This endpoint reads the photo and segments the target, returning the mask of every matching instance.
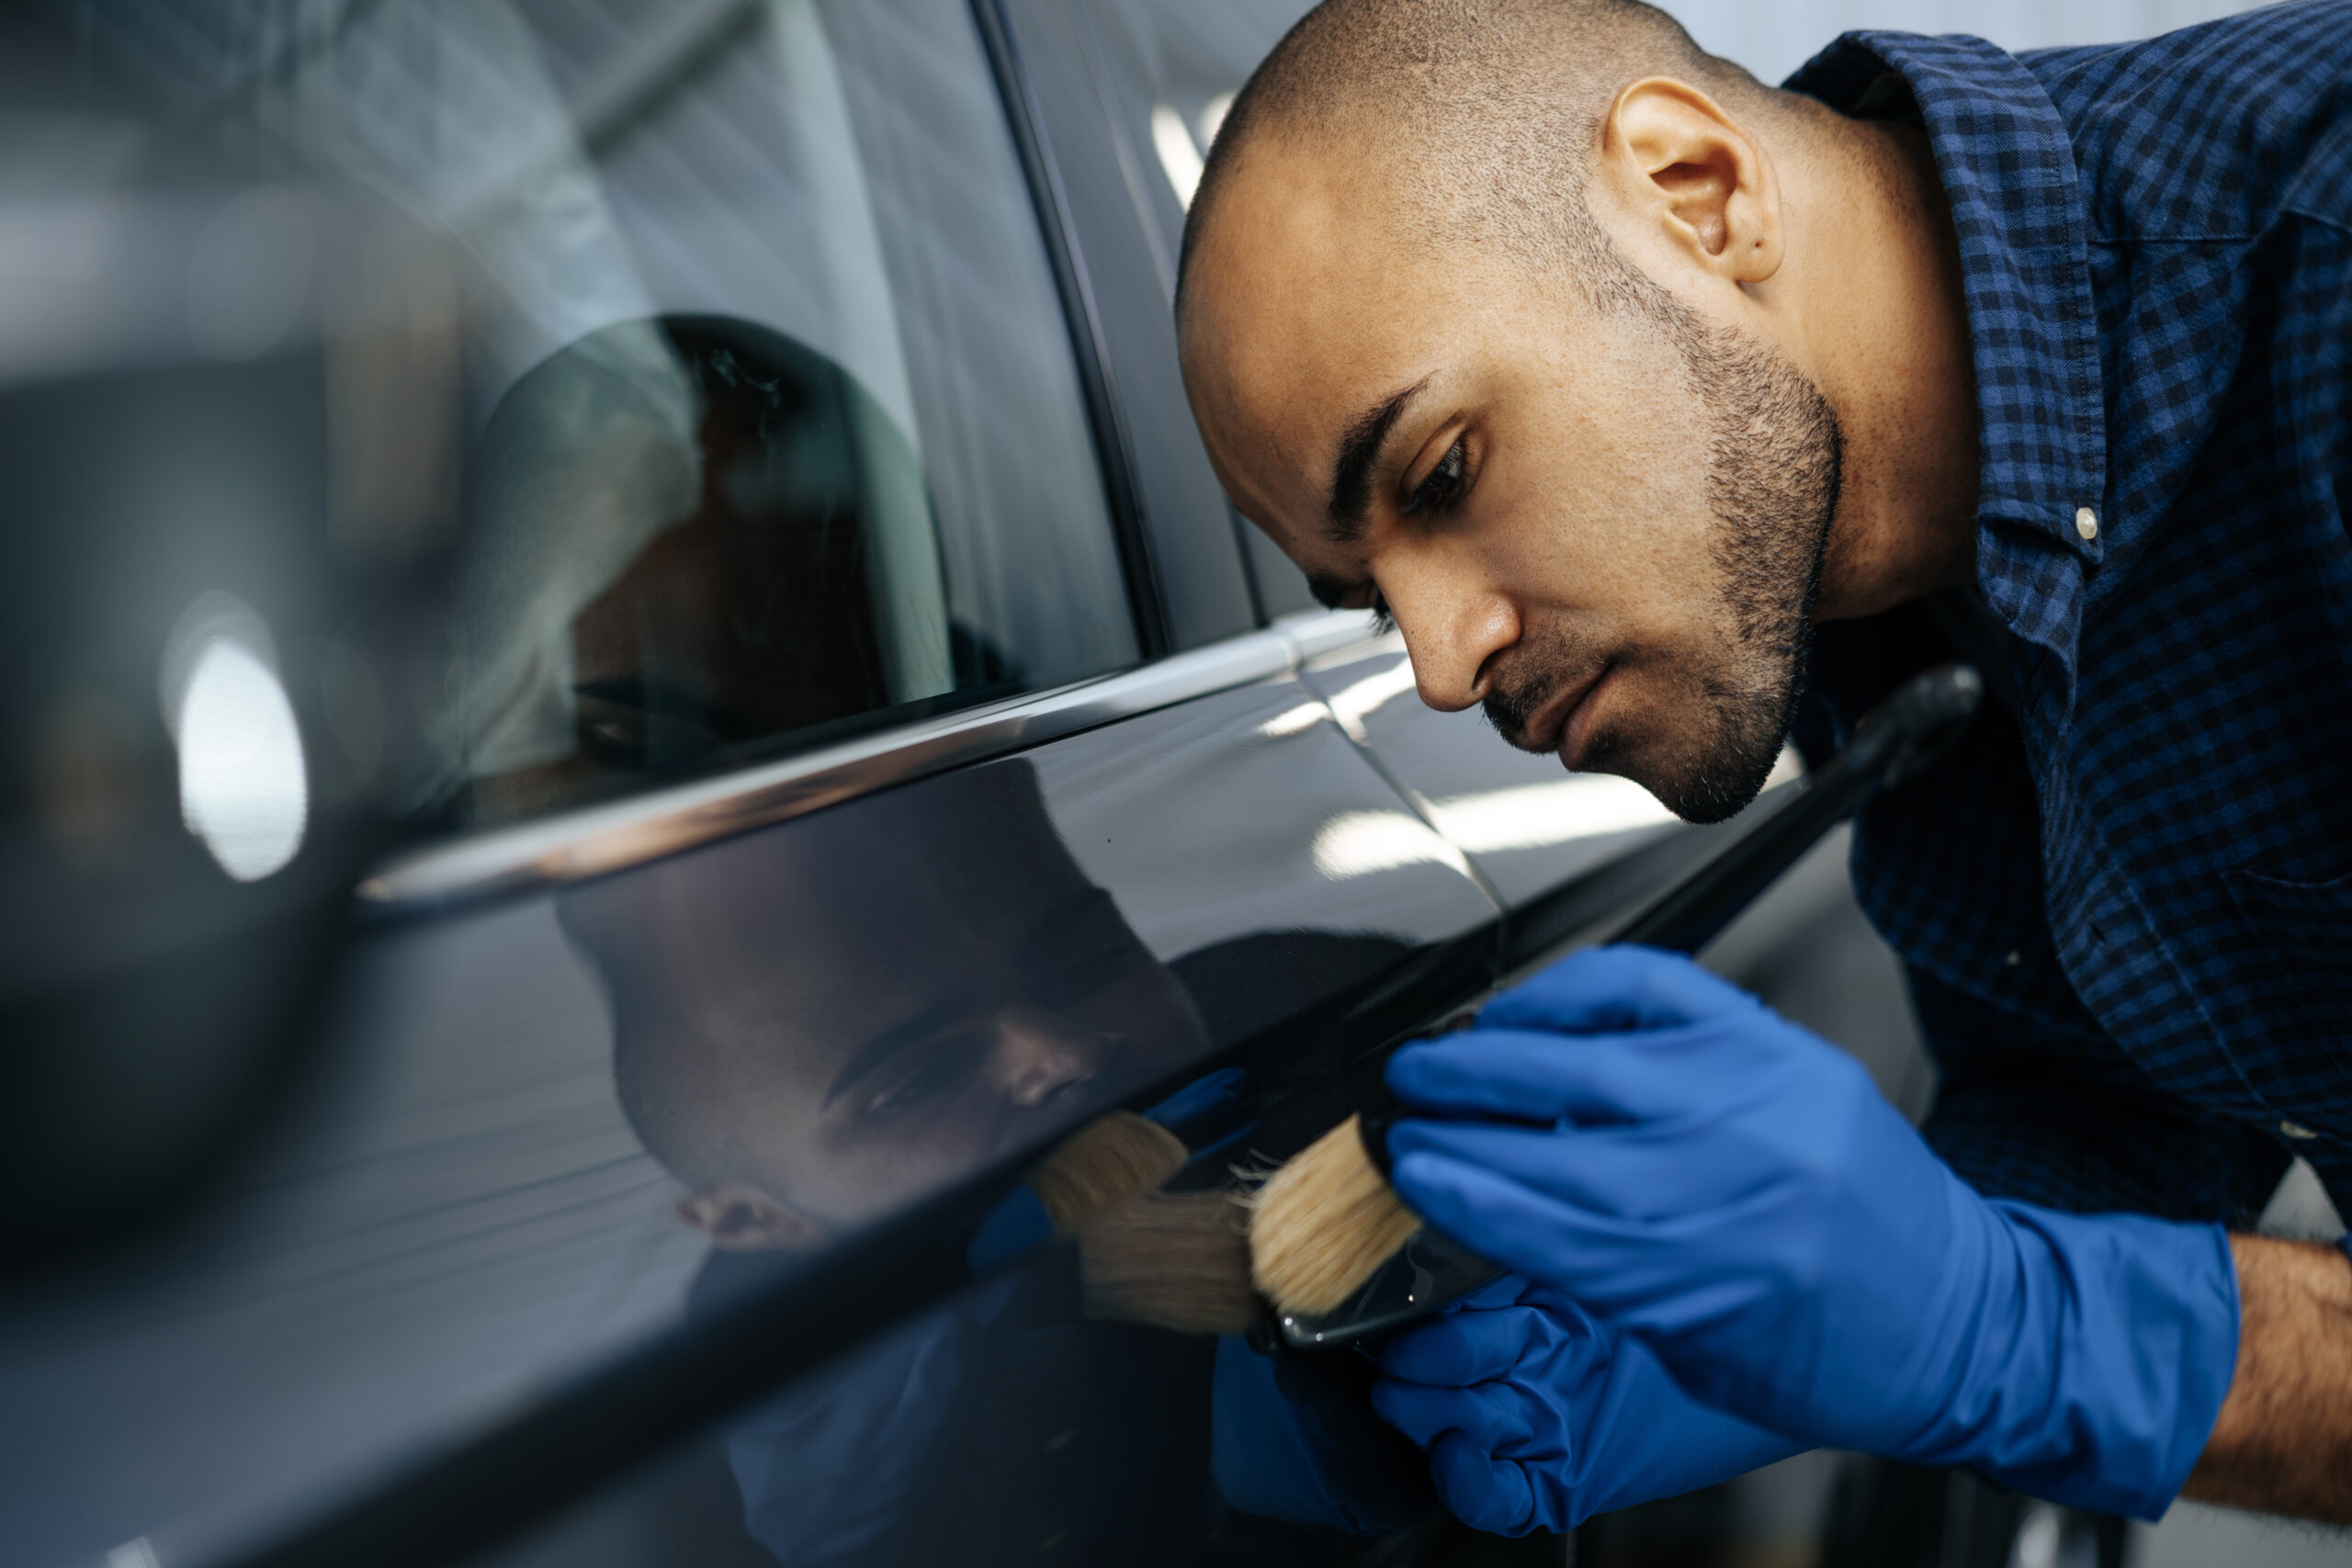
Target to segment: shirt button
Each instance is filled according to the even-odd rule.
[[[2090,507],[2078,507],[2075,519],[2075,527],[2080,538],[2086,542],[2096,539],[2098,530],[2098,525],[2096,513]]]
[[[2301,1141],[2312,1140],[2320,1136],[2315,1131],[2297,1122],[2290,1120],[2282,1120],[2278,1125],[2278,1131],[2288,1138]]]
[[[2005,955],[2003,960],[2005,966],[2015,967],[2021,965],[2021,951],[2011,951]]]

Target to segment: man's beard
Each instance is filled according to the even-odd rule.
[[[1679,766],[1645,769],[1638,780],[1679,817],[1700,824],[1724,820],[1756,798],[1777,761],[1804,685],[1824,554],[1840,489],[1842,437],[1834,412],[1815,384],[1769,345],[1706,322],[1645,276],[1641,313],[1667,330],[1683,357],[1690,386],[1711,415],[1708,502],[1717,523],[1710,549],[1719,577],[1717,626],[1724,657],[1702,674],[1694,693],[1703,730]],[[1499,679],[1483,704],[1490,723],[1514,745],[1526,745],[1527,724],[1558,688],[1546,678],[1577,667],[1577,649],[1555,628],[1530,628],[1530,644],[1512,663],[1533,678],[1513,686]],[[1624,738],[1597,735],[1579,764],[1597,772],[1629,772],[1610,764],[1634,752]]]

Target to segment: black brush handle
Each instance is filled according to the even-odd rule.
[[[1951,662],[1916,675],[1870,712],[1842,752],[1767,818],[1643,908],[1603,940],[1612,943],[1639,943],[1690,955],[1704,946],[1830,829],[1854,813],[1874,790],[1916,775],[1951,746],[1982,702],[1985,686],[1976,669]],[[1418,1241],[1423,1255],[1405,1264],[1393,1259],[1385,1271],[1398,1279],[1375,1278],[1351,1306],[1320,1318],[1285,1317],[1279,1325],[1283,1339],[1295,1348],[1329,1348],[1410,1322],[1498,1272],[1452,1243],[1425,1231]],[[1366,1156],[1385,1179],[1392,1176],[1387,1131],[1404,1111],[1384,1081],[1385,1058],[1362,1066],[1359,1133]],[[1398,1281],[1409,1271],[1420,1281],[1408,1291]],[[1464,1028],[1476,1015],[1465,1011],[1452,1025]]]

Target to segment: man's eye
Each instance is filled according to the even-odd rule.
[[[1374,615],[1376,634],[1384,636],[1396,629],[1396,623],[1393,613],[1380,591],[1375,587],[1371,592],[1367,606]]]
[[[1442,513],[1459,499],[1464,488],[1465,451],[1464,442],[1457,440],[1415,489],[1403,512],[1408,515],[1425,513]]]
[[[908,1117],[941,1097],[956,1085],[961,1070],[985,1048],[985,1043],[963,1033],[933,1042],[910,1051],[866,1089],[856,1102],[856,1117],[865,1122],[880,1122]]]

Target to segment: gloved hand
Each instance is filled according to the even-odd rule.
[[[1850,1058],[1680,957],[1625,946],[1578,953],[1490,1004],[1472,1030],[1396,1052],[1386,1078],[1412,1114],[1390,1132],[1396,1190],[1426,1220],[1481,1255],[1568,1293],[1600,1319],[1649,1343],[1679,1383],[1705,1402],[1815,1444],[1859,1449],[1916,1462],[1972,1466],[2030,1494],[2152,1518],[2172,1499],[2201,1450],[2233,1371],[2238,1325],[2234,1269],[2221,1228],[2122,1215],[2077,1216],[1980,1197],[1937,1159]]]
[[[1430,1512],[1434,1500],[1424,1459],[1405,1438],[1375,1416],[1369,1395],[1377,1371],[1368,1359],[1350,1352],[1310,1356],[1255,1353],[1241,1339],[1227,1335],[1218,1340],[1212,1390],[1211,1471],[1221,1496],[1242,1512],[1294,1523],[1327,1525],[1368,1537],[1403,1533]]]
[[[1566,1296],[1508,1274],[1448,1307],[1444,1314],[1390,1338],[1377,1352],[1384,1377],[1372,1388],[1372,1407],[1428,1452],[1439,1496],[1458,1518],[1478,1529],[1516,1537],[1536,1529],[1566,1532],[1595,1513],[1691,1491],[1791,1455],[1805,1446],[1698,1403],[1676,1384],[1645,1345],[1606,1331]]]

